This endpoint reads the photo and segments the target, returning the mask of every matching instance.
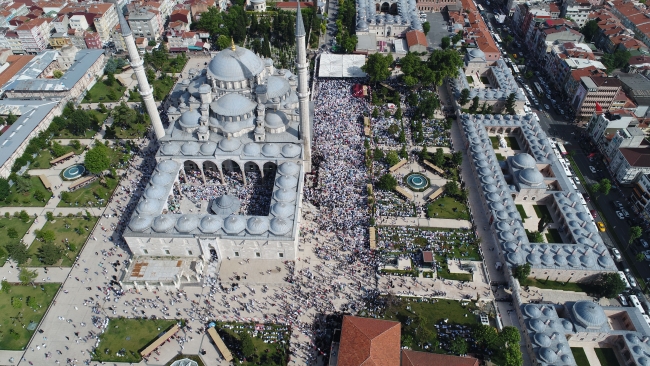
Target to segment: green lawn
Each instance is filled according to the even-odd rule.
[[[233,354],[235,360],[235,364],[250,366],[257,365],[280,366],[287,365],[288,351],[288,345],[290,336],[290,332],[287,327],[281,325],[267,324],[264,325],[265,331],[255,331],[255,323],[251,323],[217,322],[215,328]],[[255,349],[255,353],[245,361],[242,353],[241,336],[244,332],[248,333],[251,339]],[[273,337],[277,341],[273,343],[264,343],[261,332],[267,337]]]
[[[402,231],[402,227],[386,226],[380,226],[378,229],[378,240],[386,240],[394,242],[394,249],[401,251],[406,251],[406,244],[412,244],[417,250],[425,247],[430,244],[424,236],[427,233],[419,233],[422,232],[432,231],[444,233],[445,238],[437,243],[440,245],[441,250],[445,250],[450,257],[466,260],[482,260],[478,250],[479,240],[474,238],[472,230],[428,227],[407,227],[406,230],[407,237],[400,236],[401,231],[390,233],[397,228]],[[469,240],[461,236],[468,234],[472,239]],[[410,237],[414,237],[411,241]]]
[[[497,153],[495,154],[498,161],[505,161],[506,159],[506,157],[499,153]]]
[[[578,366],[590,366],[590,364],[588,360],[585,352],[583,348],[579,347],[570,347],[571,350],[577,365]]]
[[[10,194],[4,201],[0,201],[0,207],[44,207],[53,194],[48,190],[45,187],[38,176],[31,176],[30,178],[31,184],[31,189],[27,192],[16,192],[15,185],[10,188]],[[37,190],[44,192],[45,200],[43,201],[39,201],[34,198],[33,193]]]
[[[31,219],[26,223],[18,218],[13,217],[7,218],[3,216],[0,219],[0,238],[4,238],[0,242],[0,266],[4,265],[4,264],[7,259],[8,255],[5,246],[9,244],[21,242],[20,241],[23,237],[33,222],[33,219]],[[17,233],[17,238],[9,238],[8,233],[9,228],[15,229]]]
[[[533,207],[538,218],[545,220],[545,222],[549,223],[553,223],[553,220],[549,210],[547,206],[545,205],[534,205]]]
[[[529,217],[528,216],[525,211],[522,205],[517,204],[516,207],[518,212],[519,212],[522,219],[522,222],[525,222],[525,219]]]
[[[611,348],[595,348],[595,352],[600,362],[601,366],[620,366],[614,350]]]
[[[389,306],[384,313],[379,318],[387,320],[397,321],[401,322],[402,330],[402,346],[417,351],[422,351],[443,353],[446,351],[438,348],[434,349],[424,349],[420,346],[427,343],[438,345],[436,324],[445,319],[449,319],[447,324],[459,324],[471,326],[478,323],[477,316],[471,312],[477,308],[470,302],[465,308],[457,301],[443,299],[436,302],[427,302],[403,298],[396,301],[396,304]]]
[[[65,267],[71,267],[87,238],[98,219],[96,216],[89,219],[83,218],[55,217],[55,220],[47,222],[41,230],[50,230],[54,232],[56,236],[54,243],[62,249],[64,254],[60,266]],[[28,252],[32,258],[28,265],[32,267],[41,267],[46,265],[38,260],[38,250],[43,243],[36,239],[30,246]],[[64,243],[66,238],[70,244],[74,244],[74,250],[69,250],[69,246]]]
[[[508,147],[509,147],[513,150],[520,150],[520,147],[517,141],[516,137],[512,136],[505,136],[505,139]]]
[[[85,103],[114,102],[118,101],[123,95],[126,90],[126,88],[120,85],[119,82],[115,82],[111,87],[107,86],[103,81],[97,81],[93,87],[89,90],[90,97],[89,99],[87,94],[84,100]],[[112,90],[113,93],[112,98],[110,96]]]
[[[144,319],[135,319],[115,318],[109,320],[106,331],[99,336],[100,342],[92,358],[93,361],[106,362],[116,362],[135,363],[140,362],[142,358],[139,352],[178,322],[175,320],[168,320],[158,319],[154,320]],[[121,349],[122,351],[121,355],[117,355]]]
[[[562,237],[557,229],[549,228],[547,234],[545,234],[548,243],[563,243]]]
[[[467,82],[471,85],[474,82],[472,77],[470,76],[466,76],[466,78]]]
[[[27,345],[35,330],[34,323],[30,328],[34,330],[27,330],[28,326],[31,322],[38,324],[41,320],[50,303],[51,303],[60,285],[57,283],[47,283],[34,286],[29,285],[25,286],[18,284],[13,284],[10,290],[9,294],[3,294],[0,298],[0,313],[4,314],[0,319],[0,349],[5,350],[23,350]],[[11,303],[12,298],[22,299],[20,309],[14,308]],[[27,297],[35,299],[35,303],[34,308],[30,308],[27,304]]]
[[[499,140],[497,136],[491,136],[488,138],[490,138],[492,145],[493,149],[500,149]]]
[[[468,209],[466,205],[452,197],[447,196],[435,200],[435,201],[427,205],[427,217],[431,218],[446,219],[454,219],[469,220],[470,218]]]
[[[589,286],[585,284],[568,282],[562,282],[540,279],[528,278],[524,281],[519,283],[523,286],[531,286],[540,288],[544,289],[548,289],[568,291],[577,292],[589,292],[590,290]]]
[[[159,79],[154,80],[152,84],[154,91],[154,97],[156,101],[162,100],[169,92],[174,85],[176,81],[172,78],[168,78],[163,80]]]
[[[117,138],[122,139],[135,139],[142,138],[145,134],[150,124],[149,118],[143,121],[139,124],[132,125],[128,128],[124,129],[118,127],[115,132]]]
[[[43,150],[36,158],[32,164],[32,167],[37,168],[46,169],[50,167],[50,161],[56,158],[52,155],[51,150],[47,150]],[[80,155],[85,147],[82,143],[82,148],[78,150],[74,149],[73,147],[68,145],[64,145],[65,151],[66,152],[74,151],[76,155]]]
[[[103,207],[106,205],[106,201],[116,187],[118,183],[116,179],[106,176],[105,177],[105,185],[102,185],[101,180],[99,179],[84,187],[72,192],[68,192],[70,198],[65,203],[62,199],[56,207]],[[100,197],[104,199],[104,201],[99,201]]]

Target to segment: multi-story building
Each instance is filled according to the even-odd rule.
[[[421,11],[434,12],[440,12],[450,5],[455,6],[460,6],[460,1],[456,0],[421,0],[417,2],[417,9]]]
[[[53,28],[56,33],[66,33],[69,28],[70,22],[69,18],[67,15],[63,14],[64,15],[59,15],[54,18],[51,23],[52,28]]]
[[[636,128],[638,121],[634,116],[627,112],[623,111],[618,111],[614,113],[609,112],[605,113],[600,112],[592,114],[591,118],[585,130],[587,135],[594,143],[602,154],[609,157],[609,161],[615,155],[612,153],[606,154],[605,152],[609,143],[611,138],[620,130],[631,128]]]
[[[144,10],[145,9],[141,9],[130,13],[128,17],[129,25],[135,37],[143,37],[149,40],[157,41],[162,33],[163,28],[160,22],[160,13],[154,9]]]
[[[61,48],[72,44],[72,43],[67,33],[68,32],[62,33],[58,33],[58,32],[52,34],[49,39],[49,43],[52,48],[57,49],[61,49]]]
[[[465,44],[470,48],[474,47],[479,49],[484,55],[485,61],[492,62],[501,59],[501,53],[498,47],[477,8],[473,1],[467,0],[461,0],[462,8],[448,9],[449,21],[449,25],[453,28],[457,25],[462,26]]]
[[[14,54],[24,54],[25,50],[22,41],[19,36],[17,32],[13,30],[5,32],[5,37],[8,43],[10,48]]]
[[[650,56],[642,55],[637,56],[630,57],[628,68],[628,73],[638,73],[646,75],[650,72]]]
[[[192,22],[192,18],[189,10],[185,9],[175,9],[171,14],[169,18],[169,20],[170,24],[174,22],[180,21],[187,25],[188,28],[191,24]]]
[[[201,40],[196,32],[181,31],[181,32],[170,30],[166,32],[166,37],[168,42],[167,45],[169,52],[187,52],[192,47],[197,47],[197,44],[201,43]]]
[[[623,0],[616,0],[611,2],[612,6],[610,8],[611,12],[619,18],[624,26],[635,32],[636,37],[646,45],[650,47],[650,16],[648,16],[648,11],[645,5],[635,2],[630,2]]]
[[[39,18],[23,24],[15,29],[23,45],[23,47],[26,53],[37,53],[43,51],[49,45],[50,29],[49,19]]]
[[[93,4],[67,6],[60,11],[59,16],[64,14],[70,17],[74,15],[84,15],[88,23],[93,25],[100,36],[102,42],[107,42],[111,35],[111,33],[118,21],[115,5],[111,3],[91,3]]]
[[[583,0],[564,0],[562,4],[561,11],[561,16],[567,18],[571,18],[580,28],[587,22],[589,14],[593,5],[589,1]]]
[[[576,116],[583,119],[589,118],[596,110],[596,103],[604,110],[609,110],[614,99],[619,92],[622,84],[619,79],[608,77],[592,77],[580,77],[580,84],[577,89],[571,104],[573,108],[577,111]]]
[[[579,43],[584,40],[584,35],[580,33],[580,32],[565,25],[553,25],[552,23],[542,22],[535,30],[532,38],[530,42],[532,46],[532,50],[540,60],[544,60],[546,58],[546,54],[550,52],[554,43],[561,43],[572,42]]]
[[[98,33],[96,32],[86,31],[84,37],[84,41],[88,49],[102,49],[103,45],[100,37]]]
[[[650,149],[646,147],[640,148],[622,148],[618,150],[616,155],[609,165],[608,168],[614,178],[620,184],[626,185],[632,183],[640,175],[650,174]]]
[[[644,174],[643,175],[639,175],[632,186],[633,195],[630,196],[632,204],[633,210],[638,213],[646,222],[650,221],[650,175]]]
[[[121,31],[121,27],[119,23],[115,26],[115,27],[112,32],[112,37],[116,51],[121,52],[126,50],[126,45],[123,37]]]
[[[85,15],[76,14],[76,15],[71,16],[69,20],[69,24],[70,28],[80,31],[84,31],[88,29],[89,25]]]
[[[639,74],[630,74],[622,73],[615,76],[622,82],[622,89],[637,105],[650,106],[650,80],[644,76]]]
[[[73,29],[69,29],[67,34],[69,38],[72,45],[79,49],[86,49],[87,47],[85,41],[85,31],[80,31]]]

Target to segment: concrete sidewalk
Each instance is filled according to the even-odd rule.
[[[471,222],[466,220],[448,219],[441,219],[406,217],[396,217],[382,216],[377,218],[377,225],[394,226],[407,226],[424,227],[447,228],[466,229],[470,229],[472,226]]]

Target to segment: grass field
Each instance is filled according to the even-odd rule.
[[[508,147],[509,147],[513,150],[520,150],[520,147],[516,139],[516,137],[512,136],[505,136],[505,139]]]
[[[176,320],[164,320],[160,319],[154,320],[132,319],[118,318],[116,319],[110,319],[105,332],[99,336],[100,342],[92,358],[94,361],[107,362],[131,362],[136,363],[141,361],[140,351],[161,335],[177,322]],[[119,356],[120,349],[122,352]]]
[[[255,323],[224,323],[218,322],[215,328],[235,358],[235,364],[250,366],[257,365],[280,366],[287,365],[289,331],[284,326],[266,324],[263,331],[255,331]],[[255,351],[253,355],[244,361],[242,349],[241,335],[246,331],[251,338]],[[262,336],[270,337],[276,341],[274,342],[265,343]],[[283,340],[287,343],[278,342]]]
[[[9,294],[3,294],[0,298],[0,313],[3,314],[0,318],[0,349],[5,350],[21,350],[25,348],[35,330],[28,330],[27,327],[32,322],[38,324],[42,318],[58,289],[61,284],[55,283],[49,283],[45,284],[37,284],[35,287],[30,285],[25,286],[18,284],[12,285]],[[16,309],[11,303],[12,298],[22,299],[20,308]],[[27,297],[33,298],[35,302],[34,308],[30,308],[27,304]]]
[[[568,291],[577,292],[587,292],[590,290],[589,286],[578,283],[573,283],[569,282],[567,283],[548,280],[544,280],[529,278],[528,277],[525,281],[521,282],[521,286],[531,286],[540,288],[544,289],[548,289]]]
[[[579,347],[570,347],[571,350],[577,365],[578,366],[590,366],[590,364],[588,360],[585,352],[583,348]]]
[[[611,348],[595,348],[595,352],[600,362],[601,366],[621,366],[615,354],[615,351]]]
[[[103,207],[106,205],[106,201],[118,184],[117,180],[113,178],[105,176],[106,186],[102,185],[99,179],[88,185],[73,192],[69,192],[70,198],[68,202],[60,201],[57,207]],[[104,201],[99,201],[100,197],[104,199]]]
[[[499,144],[499,140],[497,136],[491,136],[488,138],[490,138],[492,145],[493,149],[497,149],[500,148]]]
[[[53,221],[48,221],[41,230],[50,230],[54,232],[56,236],[54,243],[65,251],[64,252],[60,266],[65,267],[71,267],[74,261],[98,219],[97,217],[91,217],[90,220],[83,218],[78,218],[58,217]],[[39,261],[37,252],[43,243],[36,239],[29,247],[28,252],[31,257],[31,261],[28,266],[35,267],[41,267],[46,265]],[[70,243],[74,244],[75,250],[70,251],[68,245],[65,244],[65,238]]]
[[[52,193],[44,187],[39,177],[35,176],[31,176],[30,179],[31,183],[31,187],[29,191],[20,193],[15,191],[15,185],[10,188],[10,194],[4,201],[0,201],[0,207],[44,207],[51,197]],[[45,201],[39,201],[34,198],[33,194],[37,189],[43,192],[45,197]]]
[[[19,242],[25,234],[33,222],[33,219],[26,223],[18,218],[10,217],[11,218],[2,217],[0,220],[0,238],[4,238],[0,242],[0,266],[4,265],[4,264],[7,259],[7,252],[5,248],[6,245]],[[17,238],[9,238],[8,232],[9,227],[15,229],[17,233]]]
[[[116,82],[110,87],[106,85],[103,81],[97,81],[93,87],[89,91],[90,97],[89,99],[87,95],[84,99],[84,102],[88,103],[111,102],[115,102],[119,100],[123,95],[126,90],[126,88],[122,86],[117,82]],[[111,91],[113,95],[111,99]]]
[[[37,168],[46,169],[50,167],[50,161],[54,159],[54,157],[49,149],[41,151],[34,161],[31,167]],[[85,147],[83,144],[81,149],[77,150],[72,147],[68,145],[64,145],[65,151],[67,153],[73,150],[77,156],[82,153]],[[94,131],[93,134],[94,136]]]
[[[470,220],[469,211],[466,205],[452,197],[447,196],[435,200],[427,206],[427,217],[431,218],[446,219],[453,219]]]
[[[465,308],[458,301],[448,300],[441,300],[433,303],[427,302],[412,301],[408,299],[403,299],[396,304],[388,307],[382,317],[386,320],[398,321],[402,323],[402,347],[407,347],[415,351],[444,352],[444,350],[436,349],[422,349],[420,345],[429,343],[437,345],[437,330],[434,325],[447,318],[448,320],[447,324],[452,324],[473,325],[478,323],[477,316],[470,311],[475,310],[474,304],[470,302]]]
[[[545,234],[548,243],[563,243],[562,237],[557,229],[549,228],[547,234]]]
[[[547,206],[545,205],[534,205],[533,207],[538,218],[543,219],[548,223],[553,223],[553,220],[549,210]]]
[[[516,205],[517,210],[519,213],[522,219],[522,222],[525,222],[525,219],[529,217],[528,216],[525,211],[523,206],[521,205]]]

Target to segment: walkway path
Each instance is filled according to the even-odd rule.
[[[426,218],[404,217],[394,217],[382,216],[377,218],[377,225],[396,226],[428,227],[443,228],[447,228],[470,229],[472,226],[471,222],[466,220],[448,219]]]

